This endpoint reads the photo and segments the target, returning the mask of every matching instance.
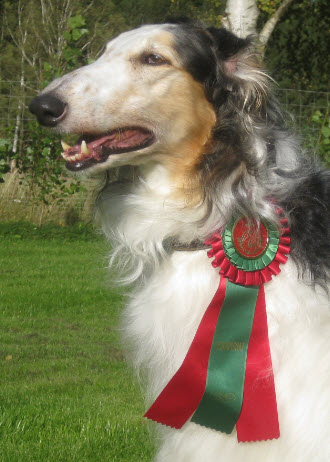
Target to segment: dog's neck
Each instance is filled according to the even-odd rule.
[[[162,197],[162,200],[168,200],[173,204],[177,204],[177,206],[187,208],[196,206],[201,203],[203,194],[198,179],[198,173],[187,169],[186,175],[174,173],[172,165],[170,169],[160,163],[154,162],[150,162],[139,167],[139,177],[155,195],[157,197]]]
[[[165,200],[172,197],[175,190],[176,185],[174,185],[170,178],[170,175],[168,171],[164,166],[159,163],[150,162],[146,164],[139,166],[139,175],[140,179],[144,181],[145,184],[156,196],[163,197]]]
[[[206,203],[201,203],[193,206],[187,205],[183,199],[175,196],[176,185],[172,183],[170,177],[165,168],[158,164],[150,164],[140,168],[137,178],[133,182],[109,184],[100,195],[97,208],[97,216],[107,237],[112,243],[114,256],[113,261],[119,261],[119,265],[128,269],[128,275],[126,279],[129,284],[143,274],[152,272],[159,264],[162,259],[168,257],[168,249],[165,244],[169,242],[176,242],[182,244],[188,244],[195,241],[203,241],[213,227],[217,227],[217,223],[212,221],[212,215],[208,216],[207,222],[203,223],[203,219],[206,215]]]

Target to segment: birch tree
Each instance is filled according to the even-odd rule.
[[[225,12],[223,19],[223,25],[230,30],[241,37],[245,37],[252,34],[258,38],[261,44],[262,49],[264,50],[271,35],[275,27],[284,14],[288,7],[294,0],[275,0],[275,2],[271,0],[227,0]],[[267,12],[270,16],[259,32],[257,29],[258,19],[261,10]]]

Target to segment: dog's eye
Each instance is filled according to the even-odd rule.
[[[166,59],[159,55],[155,54],[146,54],[142,56],[142,61],[144,64],[160,66],[159,65],[169,64],[169,60],[168,62]]]

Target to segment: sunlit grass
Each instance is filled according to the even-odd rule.
[[[27,238],[26,233],[15,230],[15,235],[0,234],[0,360],[1,367],[0,382],[0,462],[111,461],[117,462],[151,461],[153,452],[145,423],[141,419],[143,408],[140,392],[133,376],[123,360],[118,331],[118,316],[123,303],[123,293],[107,288],[108,273],[105,269],[107,249],[104,241],[95,235],[88,239],[70,238],[63,231],[63,240],[59,234],[56,238]]]

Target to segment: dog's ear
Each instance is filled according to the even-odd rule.
[[[236,107],[241,107],[250,112],[258,112],[267,98],[269,79],[268,75],[261,68],[260,56],[256,50],[253,37],[248,37],[244,39],[240,38],[223,28],[219,29],[210,26],[207,31],[212,41],[217,64],[216,69],[216,79],[217,85],[211,84],[208,86],[214,90],[211,96],[211,100],[219,106],[224,103],[231,93],[231,100],[235,99],[235,103]]]
[[[251,38],[242,39],[238,37],[226,29],[221,28],[210,27],[207,29],[212,38],[218,57],[223,61],[226,72],[230,75],[234,74],[236,70],[239,57],[251,44]]]
[[[232,33],[223,27],[219,29],[214,27],[210,27],[206,29],[211,35],[215,44],[216,44],[219,54],[224,60],[226,60],[235,55],[250,45],[250,38],[242,39]]]

